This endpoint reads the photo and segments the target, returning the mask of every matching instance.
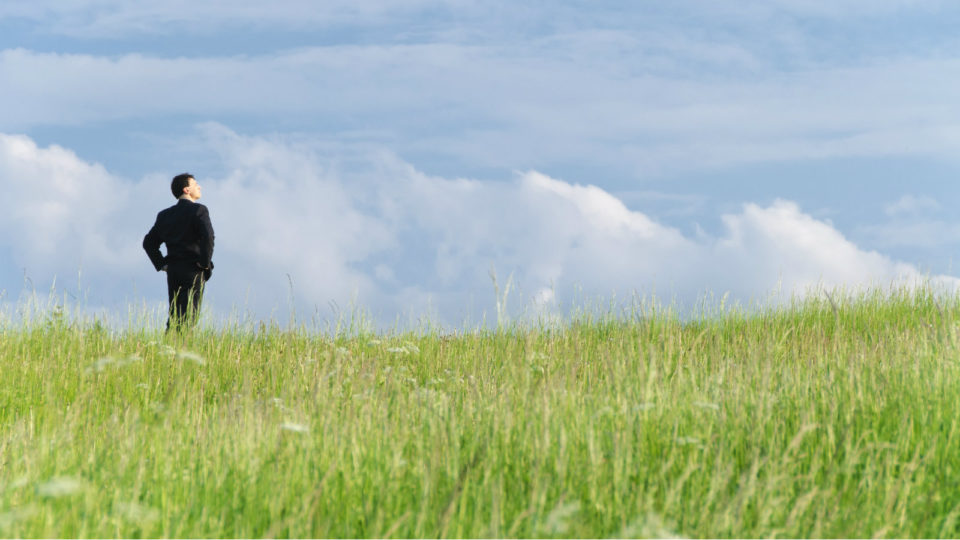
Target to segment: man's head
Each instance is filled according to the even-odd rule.
[[[180,198],[185,196],[193,202],[201,198],[201,187],[196,181],[192,174],[188,173],[183,173],[174,177],[171,184],[171,190],[175,198]]]

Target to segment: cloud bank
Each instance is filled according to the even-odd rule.
[[[629,32],[587,29],[554,36],[530,36],[516,42],[464,44],[451,41],[313,46],[246,55],[169,57],[136,53],[115,55],[67,54],[18,49],[0,50],[0,100],[19,105],[0,110],[0,124],[22,131],[47,127],[181,118],[274,128],[278,121],[289,131],[321,132],[327,136],[383,144],[405,155],[424,155],[466,166],[508,169],[570,165],[577,154],[597,169],[608,167],[648,175],[783,161],[899,156],[955,160],[960,121],[954,102],[960,64],[956,57],[879,57],[855,65],[806,62],[793,69],[782,69],[750,44],[697,41],[675,34],[646,37]]]
[[[498,182],[429,176],[390,154],[374,153],[346,158],[303,140],[243,136],[215,123],[200,127],[200,140],[223,161],[224,176],[200,179],[217,234],[216,271],[207,294],[209,308],[220,316],[238,310],[258,319],[284,318],[292,306],[302,318],[330,316],[332,306],[363,308],[381,324],[427,319],[447,327],[492,318],[496,311],[490,268],[498,274],[501,288],[510,274],[516,288],[510,308],[516,313],[565,310],[579,297],[593,299],[653,294],[693,304],[706,293],[729,294],[743,302],[803,292],[813,286],[881,286],[924,279],[915,267],[858,247],[828,223],[812,218],[794,203],[783,199],[766,206],[745,203],[740,212],[722,216],[722,234],[690,236],[655,221],[597,186],[573,184],[532,170]],[[154,273],[139,244],[158,210],[173,203],[168,191],[170,174],[125,180],[59,146],[41,148],[25,136],[0,135],[0,184],[6,195],[0,202],[0,249],[10,254],[10,263],[40,285],[82,272],[86,296],[96,305],[117,306],[142,299],[162,307],[165,291],[162,274]],[[0,287],[13,297],[23,284],[7,273]],[[956,278],[935,275],[933,281],[956,287]]]

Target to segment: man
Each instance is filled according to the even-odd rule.
[[[202,298],[204,283],[210,279],[213,267],[212,256],[214,245],[214,235],[207,207],[196,202],[201,196],[201,187],[190,173],[184,173],[174,177],[171,184],[172,193],[178,200],[176,204],[158,213],[155,223],[145,237],[142,245],[157,271],[166,271],[170,309],[167,329],[180,330],[182,325],[192,326],[196,321]],[[161,243],[166,244],[167,255],[163,256],[159,248]]]

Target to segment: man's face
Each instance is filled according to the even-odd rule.
[[[194,178],[190,178],[189,181],[188,186],[184,188],[184,194],[191,198],[191,199],[195,201],[201,198],[201,187]]]

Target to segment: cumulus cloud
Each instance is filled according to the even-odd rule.
[[[292,303],[302,318],[329,314],[331,304],[347,310],[351,303],[370,312],[380,323],[419,315],[447,325],[494,315],[496,307],[489,271],[496,270],[502,288],[512,274],[514,311],[569,308],[575,291],[588,298],[651,293],[692,304],[704,293],[732,293],[738,300],[766,299],[773,290],[787,295],[817,286],[881,286],[923,278],[915,267],[858,247],[832,226],[805,213],[793,202],[781,200],[767,206],[746,204],[741,211],[723,216],[723,231],[715,237],[688,237],[677,229],[661,224],[597,186],[574,184],[532,170],[500,182],[430,176],[389,154],[367,154],[360,165],[348,164],[303,140],[241,136],[222,126],[210,123],[201,129],[206,146],[223,160],[227,173],[217,178],[200,178],[217,234],[216,269],[207,297],[213,310],[224,315],[237,307],[259,318],[284,317]],[[172,203],[166,176],[151,176],[135,181],[122,179],[60,147],[40,148],[26,136],[0,136],[0,185],[8,195],[0,202],[1,245],[11,251],[15,263],[40,280],[75,272],[82,263],[92,299],[110,306],[139,294],[162,306],[165,288],[141,251],[139,242],[158,210]],[[952,285],[957,280],[942,275],[933,279]],[[3,283],[8,290],[20,284]]]
[[[371,300],[376,298],[374,282],[377,274],[362,266],[363,261],[387,248],[392,238],[381,218],[363,210],[362,186],[351,185],[322,163],[312,152],[263,139],[241,137],[217,125],[207,125],[204,130],[212,147],[229,166],[225,178],[204,179],[217,237],[218,280],[224,284],[218,298],[250,301],[256,307],[284,305],[290,293],[299,298],[302,306],[326,306],[327,302],[347,303],[356,295]]]
[[[715,282],[717,290],[731,290],[741,297],[754,295],[763,290],[772,291],[777,289],[788,294],[803,293],[817,286],[829,288],[865,286],[888,286],[894,283],[907,283],[922,280],[922,274],[912,265],[894,261],[878,252],[861,250],[831,225],[803,213],[795,203],[779,200],[767,208],[748,203],[741,214],[723,216],[726,234],[718,239],[710,251],[711,257],[707,264],[716,264],[722,281]]]
[[[47,269],[74,274],[89,262],[92,270],[113,269],[117,271],[129,271],[132,266],[134,249],[129,226],[136,213],[136,207],[127,206],[130,201],[135,202],[139,186],[130,184],[111,174],[102,165],[85,162],[70,150],[57,146],[40,148],[29,137],[0,134],[0,182],[4,195],[0,200],[0,227],[6,233],[0,237],[0,243],[12,251],[18,263],[34,270]]]

